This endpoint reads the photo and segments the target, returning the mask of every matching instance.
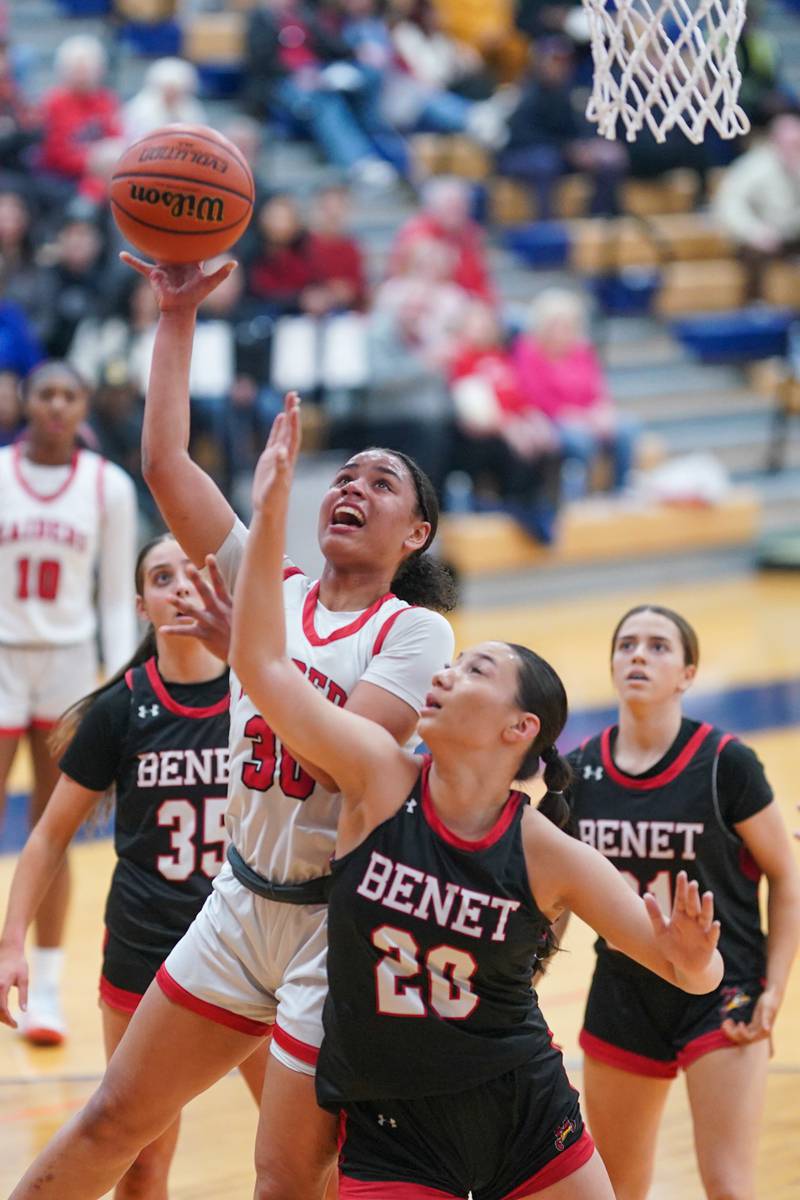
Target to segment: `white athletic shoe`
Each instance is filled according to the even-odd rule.
[[[19,1029],[22,1036],[32,1045],[41,1047],[58,1046],[62,1045],[68,1032],[58,995],[54,993],[35,994],[30,993],[27,1012],[20,1014]]]

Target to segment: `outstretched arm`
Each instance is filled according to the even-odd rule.
[[[28,971],[24,953],[25,935],[77,829],[94,807],[102,793],[85,788],[62,774],[42,816],[34,828],[18,859],[11,885],[6,915],[0,943],[0,1022],[16,1028],[16,1022],[9,1011],[9,995],[12,987],[17,986],[20,1006],[24,1011],[27,1003]]]
[[[613,946],[669,982],[692,994],[705,994],[718,986],[723,974],[723,961],[716,947],[719,937],[719,922],[714,920],[713,897],[709,891],[701,897],[696,882],[690,883],[684,871],[678,874],[672,914],[666,919],[652,894],[640,899],[603,855],[576,839],[567,836],[539,814],[533,812],[525,824],[525,846],[534,897],[541,911],[554,918],[566,909],[572,911]]]
[[[205,275],[200,264],[172,265],[159,264],[153,266],[125,252],[119,257],[151,282],[160,309],[146,398],[142,438],[142,472],[168,527],[195,564],[202,565],[206,554],[218,551],[233,526],[236,514],[211,478],[188,456],[190,425],[189,384],[192,348],[197,311],[202,300],[233,271],[236,262],[228,262],[210,275]]]
[[[291,478],[299,447],[299,404],[295,396],[288,396],[284,412],[278,415],[256,469],[253,484],[253,519],[235,589],[230,662],[245,691],[279,738],[302,759],[314,763],[339,783],[347,805],[361,805],[369,784],[369,807],[400,803],[418,770],[388,732],[373,721],[335,706],[307,681],[287,655],[283,595],[283,554]]]

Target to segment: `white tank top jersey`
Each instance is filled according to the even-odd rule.
[[[453,658],[454,638],[451,626],[442,615],[421,607],[414,607],[390,594],[362,612],[331,612],[318,603],[318,585],[286,559],[284,593],[288,653],[311,682],[333,702],[343,705],[358,682],[364,681],[383,688],[419,711],[429,690],[432,675]],[[230,779],[227,824],[229,837],[249,866],[275,883],[297,882],[327,874],[334,849],[340,796],[328,792],[302,771],[268,728],[231,671]],[[229,587],[233,586],[248,530],[238,520],[217,554],[218,563]]]
[[[69,465],[52,466],[30,463],[24,456],[22,442],[0,449],[0,645],[47,647],[76,644],[92,638],[96,631],[95,570],[99,563],[102,577],[98,602],[102,609],[105,596],[113,651],[104,643],[104,659],[109,670],[130,655],[135,635],[133,556],[135,549],[135,498],[132,482],[122,470],[89,450],[77,449]],[[110,536],[103,528],[113,518]]]

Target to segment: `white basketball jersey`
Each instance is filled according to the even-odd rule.
[[[441,615],[411,606],[390,594],[360,613],[331,612],[318,603],[319,586],[291,565],[285,572],[284,597],[286,612],[287,652],[306,676],[329,700],[342,706],[361,677],[385,687],[419,708],[432,675],[452,654],[452,630]],[[298,882],[328,873],[330,859],[334,850],[340,796],[327,792],[304,772],[274,735],[231,673],[230,785],[227,824],[230,837],[247,864],[273,882]],[[402,656],[384,655],[390,663],[370,680],[368,668],[387,641],[401,641],[403,621],[415,623],[424,664],[417,662],[403,675]]]
[[[69,467],[48,467],[24,462],[21,442],[0,449],[0,644],[44,646],[76,644],[92,638],[97,624],[93,598],[94,574],[103,509],[103,479],[107,461],[91,451],[77,450]],[[48,473],[53,477],[53,486],[47,486]]]

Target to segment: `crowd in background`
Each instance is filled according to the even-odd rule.
[[[751,3],[740,47],[744,105],[764,142],[731,145],[709,138],[698,148],[677,134],[658,147],[644,135],[631,145],[597,139],[582,114],[591,73],[586,20],[580,3],[449,4],[444,0],[259,0],[248,10],[241,92],[219,125],[251,161],[258,189],[252,226],[235,250],[241,268],[204,302],[196,338],[192,382],[194,449],[230,492],[239,473],[246,472],[286,389],[297,388],[319,409],[322,446],[345,448],[377,441],[415,455],[450,505],[502,504],[539,541],[552,541],[559,502],[581,496],[592,484],[598,459],[607,459],[606,487],[623,488],[634,457],[636,432],[614,410],[589,333],[586,304],[578,291],[533,288],[529,309],[510,311],[490,274],[476,185],[453,177],[426,177],[412,151],[416,133],[463,134],[492,155],[495,171],[528,187],[540,218],[551,217],[556,183],[575,171],[591,180],[590,212],[611,217],[618,211],[620,183],[629,176],[648,178],[681,165],[697,170],[701,189],[708,169],[732,161],[713,208],[748,262],[755,290],[763,262],[800,248],[800,115],[781,77],[777,49]],[[40,97],[27,88],[23,48],[10,43],[5,23],[0,29],[0,445],[19,435],[16,383],[42,357],[68,358],[92,384],[95,402],[87,437],[140,481],[138,465],[140,417],[157,314],[148,285],[117,262],[121,243],[106,200],[110,171],[124,146],[165,123],[208,120],[195,66],[174,56],[150,62],[135,95],[119,95],[109,71],[110,44],[81,33],[64,39],[54,56],[51,87]],[[417,198],[418,209],[397,231],[385,266],[376,271],[354,229],[353,205],[394,192]],[[278,136],[310,138],[327,168],[312,196],[293,195],[265,170],[265,140]]]

